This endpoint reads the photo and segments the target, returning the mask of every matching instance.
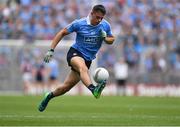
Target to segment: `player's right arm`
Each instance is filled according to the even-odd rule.
[[[54,50],[57,45],[62,39],[64,36],[69,34],[69,33],[66,28],[63,29],[57,33],[53,39],[52,44],[51,42],[50,51],[49,49],[44,58],[44,62],[49,63],[49,62],[53,56]]]
[[[55,48],[60,41],[61,41],[64,36],[76,31],[78,31],[76,30],[80,27],[79,26],[78,20],[75,20],[65,28],[58,32],[54,38],[51,45],[51,49],[55,49]]]
[[[49,63],[49,62],[53,56],[54,50],[59,42],[63,39],[63,37],[77,30],[77,28],[79,28],[77,24],[78,24],[76,20],[70,24],[65,28],[58,32],[53,39],[50,47],[50,51],[49,49],[44,58],[44,62]]]
[[[57,45],[62,39],[63,37],[69,34],[69,33],[65,27],[64,29],[63,29],[57,33],[53,39],[51,46],[51,50],[52,48],[54,50]]]

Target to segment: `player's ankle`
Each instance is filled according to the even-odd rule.
[[[92,84],[90,84],[87,88],[93,93],[95,88],[96,87]]]
[[[53,93],[54,92],[50,92],[47,97],[49,99],[51,99],[55,97]]]

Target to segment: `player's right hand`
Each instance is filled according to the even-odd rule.
[[[54,51],[55,50],[52,49],[48,50],[48,51],[45,56],[44,59],[45,64],[46,63],[50,63],[49,62],[53,56]]]

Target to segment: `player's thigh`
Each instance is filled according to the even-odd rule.
[[[71,71],[67,77],[64,82],[64,85],[70,88],[71,88],[77,84],[80,80],[80,76],[79,75],[76,71],[72,70]]]
[[[78,72],[80,72],[80,69],[88,69],[86,65],[85,60],[81,57],[78,56],[71,58],[71,65],[73,68],[74,69]]]

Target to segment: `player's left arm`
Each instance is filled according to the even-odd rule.
[[[113,44],[113,43],[115,39],[115,38],[112,34],[111,28],[109,23],[105,25],[103,29],[101,29],[101,36],[102,36],[105,43],[109,44]]]
[[[104,38],[104,41],[108,44],[113,44],[113,43],[115,39],[115,37],[113,36],[109,36],[108,38],[108,36]]]

